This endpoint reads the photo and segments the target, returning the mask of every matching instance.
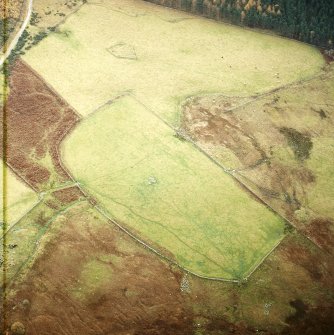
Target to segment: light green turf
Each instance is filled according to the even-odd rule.
[[[9,168],[5,168],[7,169],[6,178],[7,190],[5,195],[7,203],[7,223],[9,226],[20,218],[30,209],[37,203],[38,197],[36,193],[15,176]],[[0,160],[0,191],[1,195],[0,200],[0,221],[3,222],[3,175],[3,168],[4,168],[2,160]]]
[[[80,277],[75,287],[70,288],[71,293],[73,297],[80,300],[83,300],[88,296],[86,295],[95,294],[99,287],[108,285],[110,281],[114,276],[113,270],[111,266],[100,260],[95,258],[93,258],[87,262],[80,273]]]
[[[308,192],[308,206],[314,211],[330,218],[334,218],[334,171],[333,167],[334,147],[334,138],[313,138],[313,146],[309,160],[306,163],[307,165],[315,175],[316,179],[316,182],[313,188]]]
[[[272,89],[315,74],[324,64],[323,58],[317,49],[294,41],[247,30],[153,5],[142,1],[124,0],[101,1],[97,5],[87,4],[60,26],[58,32],[53,33],[38,45],[27,52],[23,58],[36,70],[81,114],[87,115],[120,92],[131,90],[141,101],[164,117],[168,122],[177,123],[179,107],[186,97],[198,94],[218,92],[228,95],[246,96]]]
[[[67,139],[63,145],[62,152],[64,160],[74,176],[108,213],[119,222],[126,225],[142,239],[166,249],[174,255],[178,263],[189,270],[201,275],[234,279],[242,278],[252,270],[283,236],[284,222],[243,190],[232,178],[189,143],[176,138],[173,131],[149,111],[131,97],[123,97],[112,104],[106,106],[82,122]]]

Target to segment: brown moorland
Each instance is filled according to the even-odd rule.
[[[229,285],[190,278],[191,291],[189,298],[193,311],[194,322],[201,334],[222,334],[237,334],[241,335],[256,334],[268,335],[277,334],[302,334],[331,335],[334,324],[332,316],[334,288],[334,257],[322,251],[298,233],[292,233],[281,244],[264,262],[258,270],[251,276],[249,280],[241,285]]]
[[[7,108],[7,130],[8,134],[6,144],[7,153],[9,166],[34,189],[38,191],[54,186],[59,183],[63,183],[71,180],[69,176],[60,163],[58,152],[58,148],[59,144],[68,131],[69,131],[76,125],[80,118],[72,108],[61,98],[26,64],[22,60],[18,60],[12,68],[10,77],[10,91],[5,108]],[[3,124],[1,119],[0,135],[2,136]]]
[[[15,20],[19,20],[21,13],[21,9],[23,5],[25,2],[25,0],[12,0],[8,1],[4,0],[0,0],[0,19],[7,18],[11,18]]]
[[[191,310],[186,307],[180,288],[181,274],[179,270],[173,269],[153,254],[138,245],[130,238],[104,219],[87,204],[77,206],[55,222],[44,246],[22,282],[18,281],[12,285],[9,319],[11,324],[18,322],[23,323],[27,334],[33,335],[54,334],[95,334],[139,334],[191,334],[193,325]]]
[[[186,274],[165,262],[141,246],[105,219],[89,203],[81,203],[57,218],[50,230],[41,241],[37,254],[32,261],[10,287],[8,315],[9,325],[19,322],[24,325],[27,334],[43,334],[72,335],[83,334],[144,335],[177,334],[181,335],[200,334],[215,335],[222,334],[298,334],[305,331],[313,334],[330,335],[333,324],[331,316],[334,277],[333,257],[318,248],[298,233],[291,233],[251,277],[247,282],[241,284],[207,281]]]

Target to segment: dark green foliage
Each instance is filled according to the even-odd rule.
[[[32,44],[35,45],[37,44],[44,38],[48,35],[47,32],[41,31],[43,32],[40,32],[33,37],[33,39]]]
[[[334,35],[334,4],[333,0],[280,0],[279,2],[282,14],[281,19],[279,23],[278,30],[288,37],[299,39],[303,41],[318,45],[327,46],[330,40],[333,41]],[[283,18],[286,23],[285,29],[283,31],[281,24]]]
[[[246,13],[244,24],[251,27],[259,27],[267,29],[271,29],[287,37],[297,39],[306,42],[325,47],[329,47],[334,41],[334,0],[278,0],[274,1],[270,0],[263,0],[261,5],[262,11],[258,11],[256,6],[250,8]],[[269,5],[273,9],[268,12],[267,9]],[[235,0],[229,2],[236,2]]]
[[[300,132],[292,128],[282,127],[284,128],[280,128],[280,132],[284,135],[287,140],[289,146],[293,151],[296,159],[300,161],[302,161],[308,158],[309,158],[310,152],[313,146],[312,140],[311,139],[308,135],[300,133]]]
[[[29,34],[27,30],[24,30],[15,47],[8,58],[8,63],[11,64],[13,63],[17,56],[18,55],[22,54],[22,51],[25,46],[28,39],[30,35]]]
[[[326,119],[327,117],[326,111],[322,110],[324,109],[317,110],[313,108],[311,108],[314,112],[318,114],[321,119]]]
[[[32,25],[36,25],[39,21],[38,13],[34,12],[31,14],[30,24]]]
[[[334,0],[254,0],[252,5],[248,5],[248,0],[244,3],[239,0],[233,0],[215,1],[211,0],[211,3],[217,8],[220,13],[221,18],[236,24],[273,30],[278,33],[284,36],[331,49],[334,44]],[[191,11],[201,14],[207,15],[207,11],[208,3],[203,0],[179,0],[179,6],[182,10]],[[166,5],[166,2],[162,0],[145,0],[152,2]]]
[[[48,35],[48,33],[44,31],[40,32],[34,36],[32,37],[27,30],[24,30],[15,47],[12,51],[10,55],[7,60],[9,64],[13,64],[17,56],[22,55],[26,52],[24,52],[25,49],[29,49],[34,45],[36,45],[43,39]]]
[[[203,14],[204,5],[203,4],[204,0],[196,0],[196,9],[197,13],[202,14]]]
[[[0,45],[4,45],[4,44],[7,40],[11,32],[13,32],[15,25],[15,20],[14,20],[10,18],[3,18],[5,19],[0,19],[0,33],[1,37],[0,41]]]
[[[327,115],[323,109],[320,109],[320,111],[318,111],[318,113],[322,120],[323,119],[327,118]]]
[[[255,27],[262,26],[261,21],[261,16],[260,14],[259,16],[257,11],[253,6],[248,12],[247,10],[246,18],[245,16],[244,22],[247,26],[251,27]]]
[[[181,0],[181,9],[188,11],[191,11],[192,4],[192,0]]]
[[[286,221],[284,228],[284,234],[289,234],[293,233],[295,229],[294,228],[292,225],[287,222]]]

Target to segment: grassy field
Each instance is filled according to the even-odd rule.
[[[334,137],[327,137],[314,140],[313,144],[314,148],[310,161],[308,163],[308,167],[313,171],[317,181],[314,186],[310,191],[308,195],[308,206],[312,211],[320,213],[324,216],[332,218],[334,217],[334,206],[333,202],[334,196],[334,172],[333,168],[334,146]]]
[[[8,187],[7,200],[8,207],[7,208],[8,212],[8,216],[7,218],[9,225],[15,222],[31,208],[38,200],[37,194],[33,190],[28,187],[21,181],[7,168],[7,183]],[[1,195],[0,200],[0,204],[1,208],[0,213],[0,221],[3,221],[3,198],[2,194],[3,186],[3,179],[1,174],[0,183]],[[3,163],[4,162],[0,161],[0,170],[2,175],[3,167]]]
[[[88,4],[83,7],[36,47],[28,51],[24,58],[37,71],[74,107],[83,115],[87,115],[99,106],[121,92],[132,91],[141,101],[164,117],[168,121],[174,124],[178,122],[179,106],[186,97],[199,94],[222,92],[228,95],[246,96],[269,90],[310,76],[317,72],[324,64],[321,54],[314,48],[290,40],[258,33],[159,7],[140,1],[127,0],[122,2],[121,9],[117,1],[101,1],[97,4]]]
[[[200,275],[232,279],[241,278],[248,274],[274,245],[283,237],[284,224],[282,220],[248,194],[226,173],[188,143],[177,138],[172,130],[131,97],[125,97],[105,107],[84,121],[70,136],[65,142],[62,151],[65,162],[81,185],[90,192],[114,219],[127,226],[150,244],[156,245],[166,255],[172,253],[179,264]]]

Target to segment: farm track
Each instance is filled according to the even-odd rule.
[[[235,111],[240,109],[248,105],[268,96],[269,96],[274,93],[279,92],[285,89],[292,87],[296,85],[300,85],[306,83],[315,79],[323,77],[325,74],[322,72],[319,73],[304,79],[294,82],[286,84],[263,93],[255,96],[254,97],[253,99],[237,106],[233,108],[225,110],[226,113]]]
[[[43,201],[43,194],[38,194],[38,201],[29,209],[17,220],[15,221],[7,231],[6,233],[3,233],[0,239],[0,242],[4,237],[4,235],[8,234],[20,221],[24,218],[35,208]],[[4,223],[0,221],[0,224],[2,224]]]
[[[11,42],[8,48],[7,49],[7,45],[5,42],[3,49],[4,47],[4,53],[0,58],[0,67],[2,66],[5,61],[9,56],[14,48],[15,48],[18,41],[21,36],[29,23],[32,12],[33,0],[29,0],[28,4],[27,13],[25,19],[22,24],[18,32]]]

